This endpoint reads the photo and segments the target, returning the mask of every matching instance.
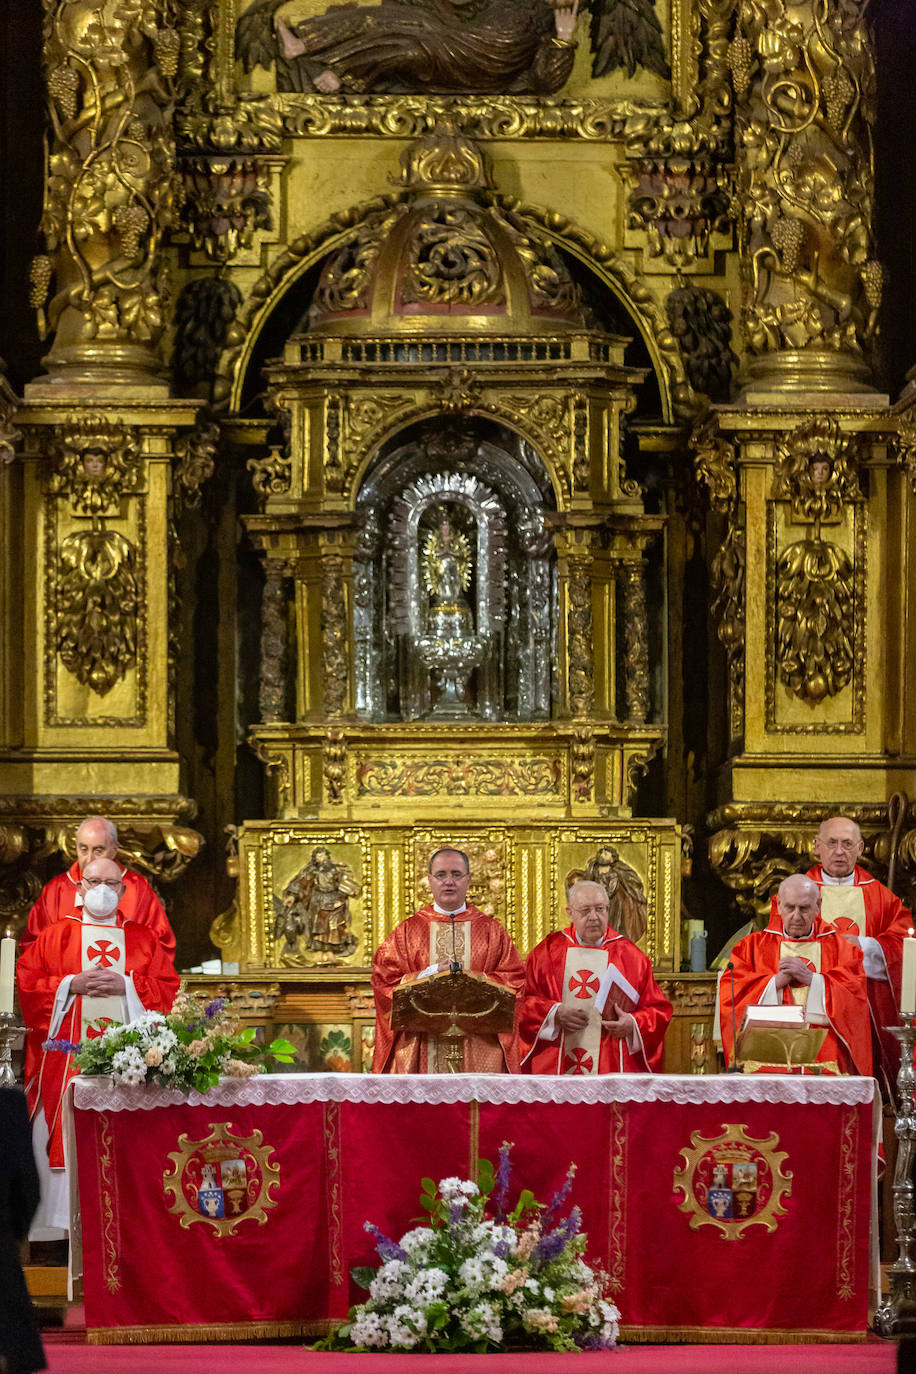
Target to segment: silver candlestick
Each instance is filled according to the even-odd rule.
[[[897,1078],[898,1104],[895,1128],[897,1152],[893,1183],[894,1214],[898,1257],[889,1270],[891,1288],[888,1300],[875,1312],[874,1329],[881,1337],[889,1338],[916,1333],[916,1267],[912,1255],[913,1244],[916,1239],[916,1215],[914,1209],[913,1165],[916,1158],[916,1113],[913,1108],[916,1091],[916,1072],[913,1065],[913,1053],[916,1036],[913,1013],[901,1013],[903,1025],[886,1028],[901,1042],[901,1060]]]
[[[12,1047],[27,1029],[14,1013],[0,1013],[0,1086],[7,1087],[15,1086],[16,1080],[12,1067]]]

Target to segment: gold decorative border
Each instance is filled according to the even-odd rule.
[[[89,1345],[191,1344],[303,1336],[323,1336],[343,1323],[339,1320],[323,1319],[314,1321],[271,1321],[230,1323],[207,1325],[138,1326],[87,1329],[85,1342]]]
[[[345,1284],[347,1280],[343,1246],[343,1226],[341,1208],[340,1108],[340,1104],[328,1102],[322,1105],[322,1118],[325,1152],[327,1164],[326,1195],[328,1222],[328,1247],[329,1275],[332,1285],[339,1287]]]
[[[480,1103],[476,1100],[472,1100],[469,1104],[469,1141],[468,1152],[469,1156],[468,1173],[468,1178],[476,1178],[480,1147]]]
[[[793,1344],[850,1343],[865,1342],[868,1338],[867,1330],[851,1330],[730,1327],[644,1326],[621,1324],[619,1334],[621,1341],[636,1343],[659,1343],[663,1344],[684,1343],[721,1344]]]
[[[843,1108],[841,1131],[841,1147],[838,1188],[837,1245],[837,1294],[844,1302],[855,1298],[855,1262],[856,1194],[855,1186],[858,1156],[858,1117],[855,1107]]]
[[[100,1204],[101,1236],[103,1256],[103,1271],[105,1286],[111,1294],[121,1290],[120,1261],[121,1244],[119,1219],[120,1211],[114,1161],[114,1140],[108,1113],[99,1113],[98,1124],[97,1176]]]
[[[628,1118],[626,1108],[617,1103],[610,1103],[609,1142],[608,1240],[608,1273],[610,1289],[616,1294],[623,1290],[625,1277],[627,1239]]]
[[[867,606],[865,593],[867,568],[866,512],[858,504],[853,509],[854,611],[853,674],[851,686],[852,696],[852,719],[844,722],[814,723],[804,725],[776,722],[777,667],[775,649],[775,575],[777,552],[775,503],[767,503],[766,547],[765,632],[765,728],[768,733],[805,736],[863,734],[865,730],[865,656]]]

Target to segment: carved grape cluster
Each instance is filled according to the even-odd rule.
[[[53,68],[49,74],[47,83],[49,93],[57,103],[60,110],[65,119],[70,120],[75,116],[77,108],[77,96],[79,85],[79,77],[76,71],[66,64]]]
[[[174,29],[166,28],[157,31],[154,41],[154,49],[156,62],[162,75],[166,77],[174,77],[178,70],[179,57],[181,44],[180,36]]]
[[[869,260],[863,266],[861,272],[863,285],[867,302],[872,309],[877,309],[881,301],[884,279],[884,271],[879,261]]]
[[[30,280],[29,303],[32,308],[39,309],[45,302],[51,278],[52,270],[50,258],[45,254],[34,256],[31,264],[30,273]]]
[[[113,219],[120,238],[124,255],[131,261],[139,257],[141,239],[149,221],[146,213],[139,205],[126,205],[115,210]]]
[[[841,133],[850,102],[855,93],[855,88],[844,70],[840,69],[822,81],[822,87],[828,123],[835,134]]]
[[[800,220],[784,216],[777,219],[771,230],[772,241],[780,253],[783,269],[792,274],[798,266],[800,251],[804,237],[804,225]]]
[[[733,82],[735,91],[738,96],[743,96],[749,86],[752,60],[752,50],[749,40],[742,34],[738,34],[729,45],[728,52],[728,64],[732,72]]]

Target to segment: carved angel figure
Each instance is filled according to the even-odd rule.
[[[236,52],[246,69],[276,64],[278,90],[335,92],[556,93],[570,77],[577,45],[573,37],[581,0],[382,0],[378,5],[332,4],[322,13],[289,23],[274,14],[286,0],[255,0],[240,17],[236,33]],[[595,77],[624,66],[631,77],[640,64],[666,76],[668,72],[654,0],[591,0],[591,31]]]
[[[609,895],[609,925],[635,942],[641,938],[647,928],[647,902],[642,881],[635,869],[620,858],[618,852],[612,845],[602,846],[587,863],[585,870],[573,869],[566,876],[566,891],[576,882],[585,880],[600,884]]]

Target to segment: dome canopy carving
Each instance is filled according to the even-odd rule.
[[[589,327],[577,287],[556,247],[537,227],[493,202],[494,183],[487,153],[442,120],[433,131],[412,142],[402,156],[399,183],[407,194],[401,202],[372,212],[325,263],[306,321],[311,335],[481,333],[533,335],[580,333]]]

